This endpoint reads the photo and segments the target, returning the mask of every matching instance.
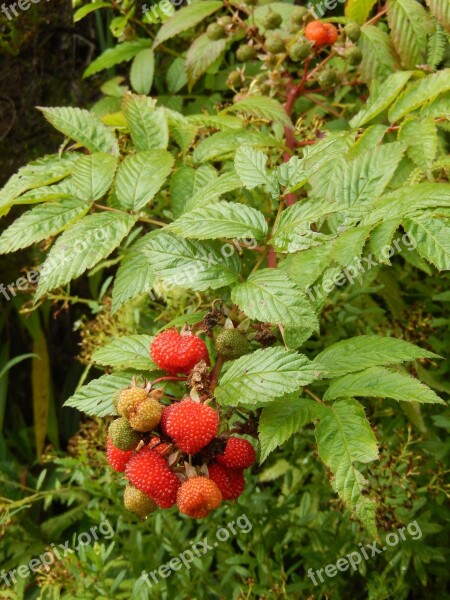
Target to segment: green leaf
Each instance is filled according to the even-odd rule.
[[[153,99],[147,97],[128,94],[124,97],[123,110],[130,132],[133,143],[138,152],[155,149],[167,149],[169,138],[169,130],[164,108],[155,108],[155,103]]]
[[[295,392],[275,400],[262,410],[258,426],[261,449],[260,464],[264,462],[269,454],[279,446],[286,442],[293,434],[297,432],[305,425],[311,422],[320,415],[326,415],[327,410],[323,405],[306,398],[299,398]]]
[[[376,3],[376,0],[347,0],[345,7],[345,16],[349,18],[352,21],[354,21],[360,25],[365,23],[372,9]]]
[[[103,417],[116,414],[113,404],[113,398],[116,392],[129,386],[131,382],[133,374],[124,372],[102,376],[83,386],[64,403],[64,406],[75,408],[83,412],[88,415]]]
[[[106,2],[96,1],[98,2],[93,2],[80,7],[74,14],[73,19],[75,23],[79,22],[81,20],[86,16],[91,13],[101,8],[112,8],[111,4]]]
[[[283,106],[276,100],[267,96],[249,96],[243,99],[221,111],[219,114],[226,114],[232,112],[240,112],[246,115],[270,121],[277,122],[292,128],[292,124]]]
[[[385,247],[390,246],[394,235],[401,223],[401,218],[396,218],[398,219],[385,220],[375,227],[371,232],[369,243],[370,248],[378,261],[387,265],[391,265],[389,258],[385,254]]]
[[[219,197],[228,192],[241,188],[242,185],[240,179],[234,171],[230,171],[217,178],[215,178],[209,183],[201,187],[187,199],[183,212],[187,212],[210,204],[217,201]],[[197,172],[199,172],[202,168],[201,166]]]
[[[404,121],[399,132],[399,140],[403,141],[408,146],[407,153],[413,162],[425,172],[429,172],[431,169],[438,150],[438,138],[436,126],[432,117],[422,119],[416,118],[409,118]]]
[[[181,58],[176,58],[171,64],[168,69],[166,75],[167,88],[169,93],[174,94],[178,93],[187,83],[187,78],[185,68],[185,59]]]
[[[287,273],[289,277],[302,290],[304,290],[312,285],[331,263],[332,259],[330,255],[331,251],[331,245],[323,244],[297,253],[288,255],[284,261],[280,265],[280,269]]]
[[[318,327],[317,318],[311,305],[302,292],[298,290],[286,274],[276,269],[262,269],[248,276],[247,281],[236,286],[232,291],[232,301],[242,309],[248,317],[259,321],[301,328]]]
[[[343,267],[347,267],[356,261],[361,257],[366,241],[373,226],[371,224],[367,226],[361,226],[354,228],[349,228],[344,232],[334,241],[331,252],[331,256],[337,263]]]
[[[11,225],[8,229],[4,231],[0,237],[0,254],[10,253],[37,243],[57,234],[72,224],[86,214],[90,208],[90,204],[78,199],[69,197],[59,202],[50,202],[39,206],[25,213]]]
[[[408,85],[406,89],[400,96],[390,110],[388,115],[391,123],[396,122],[407,114],[421,107],[426,103],[430,103],[441,94],[450,90],[450,69],[445,69]]]
[[[427,5],[432,13],[438,20],[447,32],[450,32],[450,4],[445,0],[426,0]]]
[[[295,191],[304,185],[308,179],[308,174],[304,171],[303,161],[296,156],[292,156],[288,162],[283,163],[277,167],[276,174],[279,184],[285,187],[286,189],[283,195]]]
[[[361,67],[362,78],[365,82],[369,83],[376,79],[384,79],[394,72],[396,67],[396,61],[393,55],[389,35],[379,28],[372,25],[364,25],[361,29],[361,37],[359,43],[363,56]]]
[[[155,47],[178,34],[191,28],[205,20],[209,16],[224,6],[221,1],[215,0],[204,0],[184,7],[177,11],[169,20],[165,22],[159,30],[154,43]]]
[[[263,147],[261,148],[277,146],[278,142],[271,136],[255,131],[241,129],[243,130],[235,130],[219,132],[209,136],[201,141],[194,150],[193,157],[195,163],[217,160],[221,158],[234,153],[240,146]]]
[[[144,251],[156,274],[168,284],[198,291],[203,291],[207,289],[215,289],[236,283],[240,267],[240,262],[235,252],[229,255],[229,247],[225,253],[221,244],[213,242],[199,242],[191,240],[187,240],[161,230],[158,235],[151,239]]]
[[[95,153],[95,154],[84,156],[79,159],[76,164],[73,171],[73,192],[76,197],[87,202],[95,201],[103,197],[110,188],[114,179],[117,163],[117,159],[109,154],[101,153]]]
[[[428,217],[426,214],[422,216],[412,217],[404,220],[403,224],[409,236],[413,238],[417,244],[417,251],[421,257],[434,265],[439,271],[450,270],[450,224],[444,221],[440,218]]]
[[[369,99],[362,109],[349,121],[352,127],[357,128],[367,123],[384,111],[397,99],[399,94],[405,86],[412,74],[410,71],[399,71],[391,75],[384,81],[382,86],[377,86],[377,91],[371,93]]]
[[[146,371],[157,370],[155,363],[150,359],[149,348],[154,336],[147,335],[130,335],[116,337],[111,342],[95,351],[92,357],[92,361],[100,365],[113,367],[119,369],[130,369]]]
[[[134,57],[130,71],[130,82],[131,86],[135,92],[146,95],[150,93],[153,82],[155,67],[155,58],[153,49],[147,48],[142,50]]]
[[[307,249],[313,246],[322,244],[329,237],[311,228],[312,224],[340,209],[336,204],[309,198],[308,200],[299,202],[282,211],[273,229],[272,237],[269,242],[278,252],[294,252]]]
[[[241,180],[245,188],[252,189],[260,185],[266,186],[272,193],[274,197],[278,196],[279,190],[266,166],[268,158],[264,153],[247,146],[243,146],[238,149],[235,156],[234,163],[235,169]]]
[[[448,42],[446,33],[442,26],[435,20],[434,22],[435,30],[429,37],[427,51],[427,63],[431,69],[436,70],[439,65],[443,60],[448,46]]]
[[[365,489],[368,483],[355,466],[354,462],[368,463],[378,459],[378,451],[376,438],[365,415],[363,407],[356,400],[349,398],[335,403],[329,407],[329,414],[321,419],[316,429],[316,439],[320,458],[333,474],[333,488],[347,507],[354,512],[357,517],[363,524],[373,539],[377,538],[375,514],[376,510],[375,500],[365,496]]]
[[[151,39],[139,39],[131,41],[126,41],[104,51],[98,58],[93,61],[85,71],[83,75],[84,78],[88,77],[103,70],[108,69],[123,62],[131,60],[135,56],[143,49],[151,47],[153,43]]]
[[[108,213],[93,214],[83,218],[60,236],[52,248],[43,266],[36,294],[36,301],[47,292],[59,286],[64,285],[94,266],[101,260],[111,254],[129,232],[136,221],[136,217],[122,213]]]
[[[435,354],[401,339],[371,335],[363,335],[338,342],[329,346],[313,359],[324,368],[324,378],[332,378],[362,370],[374,366],[396,364],[423,358],[440,358]]]
[[[139,210],[146,206],[154,197],[164,183],[171,171],[174,161],[173,157],[169,152],[162,150],[149,150],[130,155],[120,164],[117,174],[116,181],[116,194],[122,208],[129,210]]]
[[[177,112],[164,108],[169,125],[169,129],[172,136],[183,152],[187,152],[192,146],[198,133],[198,127],[181,114]]]
[[[197,196],[200,203],[202,198],[201,194],[197,194],[202,188],[206,188],[208,184],[216,182],[218,178],[217,172],[211,165],[207,164],[195,169],[191,167],[181,167],[175,170],[171,178],[170,193],[170,202],[171,210],[176,218],[186,211],[186,206],[192,197]],[[236,187],[240,187],[241,183],[236,176],[237,182]],[[217,195],[212,198],[217,199]],[[192,209],[197,207],[192,205]]]
[[[190,90],[195,83],[221,55],[225,50],[228,42],[227,38],[216,40],[210,40],[206,33],[198,36],[194,41],[187,53],[185,67]]]
[[[263,214],[256,209],[234,202],[221,202],[212,206],[200,208],[186,213],[170,225],[168,228],[182,237],[190,239],[212,239],[245,237],[259,240],[264,238],[267,233],[267,224]]]
[[[432,390],[410,375],[397,371],[390,370],[380,366],[374,366],[364,370],[349,374],[333,381],[324,395],[324,400],[332,400],[336,398],[352,396],[390,398],[400,401],[427,403],[435,403],[446,404]]]
[[[230,362],[229,368],[221,378],[218,386],[215,391],[215,396],[220,404],[226,406],[254,405],[258,403],[263,405],[275,398],[296,390],[318,378],[320,373],[315,364],[307,359],[307,357],[294,351],[288,351],[280,347],[261,349]]]
[[[387,4],[388,10],[387,15],[389,24],[391,31],[391,36],[396,50],[401,59],[403,66],[407,68],[413,68],[425,61],[427,45],[427,40],[428,34],[432,32],[432,22],[428,12],[415,0],[390,0]]]
[[[117,141],[112,130],[102,123],[95,115],[84,109],[69,107],[56,107],[52,108],[39,108],[46,118],[55,128],[66,136],[78,142],[92,152],[103,152],[117,156],[119,152]]]
[[[117,272],[112,292],[112,304],[111,313],[114,314],[125,303],[144,293],[151,293],[152,288],[157,281],[157,277],[151,267],[148,260],[143,251],[151,238],[159,232],[155,230],[142,237],[127,251]]]

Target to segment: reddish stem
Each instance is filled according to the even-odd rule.
[[[187,377],[173,376],[164,376],[154,380],[152,383],[153,384],[163,381],[186,381]]]
[[[211,373],[210,384],[210,389],[212,395],[217,385],[220,372],[224,362],[224,358],[223,357],[219,355],[217,359],[213,370]]]

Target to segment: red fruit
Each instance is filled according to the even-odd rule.
[[[150,440],[150,441],[147,447],[154,450],[162,455],[164,455],[166,452],[170,447],[170,445],[166,443],[161,443],[161,439],[157,436],[153,436]]]
[[[199,361],[205,360],[209,366],[209,355],[205,343],[198,337],[189,332],[184,332],[180,334],[176,329],[169,329],[155,336],[150,348],[150,353],[157,366],[162,369],[173,375],[179,373],[188,374]]]
[[[207,477],[202,476],[198,476],[187,480],[182,484],[177,493],[177,504],[181,512],[193,518],[204,518],[213,510],[219,506],[222,500],[222,495],[220,490],[216,483]]]
[[[180,481],[170,468],[164,458],[156,451],[148,448],[144,448],[133,456],[129,461],[126,467],[125,473],[131,484],[154,500],[154,502],[163,508],[170,508],[176,502],[177,492],[180,485]]]
[[[331,45],[335,43],[338,38],[338,32],[335,26],[329,23],[323,23],[319,21],[312,21],[306,26],[305,31],[305,35],[308,40],[314,41],[316,46]]]
[[[256,461],[256,455],[253,446],[246,439],[234,437],[230,437],[227,442],[224,453],[215,456],[218,463],[230,469],[244,469],[249,467]]]
[[[126,451],[121,450],[113,445],[109,437],[107,437],[106,444],[107,448],[106,453],[108,462],[113,469],[118,472],[124,472],[126,465],[130,459],[134,452],[134,450]]]
[[[209,406],[195,401],[189,398],[187,398],[174,406],[169,415],[167,421],[167,432],[177,446],[183,451],[190,454],[195,454],[211,442],[217,434],[219,423],[219,418],[216,412]]]
[[[176,405],[177,407],[177,403],[174,403],[164,408],[161,418],[160,424],[161,430],[164,435],[168,436],[167,428],[167,424],[169,416]]]
[[[245,480],[242,470],[232,470],[218,464],[212,464],[208,466],[209,478],[217,484],[222,494],[223,500],[236,500],[242,493],[245,486]]]

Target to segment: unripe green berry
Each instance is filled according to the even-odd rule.
[[[277,54],[285,51],[285,45],[284,41],[280,38],[276,36],[272,35],[266,39],[265,45],[267,50],[272,54]]]
[[[158,508],[157,504],[149,497],[138,489],[131,485],[127,485],[124,491],[124,505],[126,509],[138,515],[139,517],[144,518],[154,511]]]
[[[351,41],[356,42],[359,38],[361,34],[361,30],[359,25],[356,23],[349,23],[344,27],[344,31],[346,35]]]
[[[327,88],[337,84],[339,80],[337,73],[332,69],[326,69],[319,74],[318,79],[319,83],[323,88]]]
[[[281,26],[282,21],[282,17],[279,13],[275,12],[269,11],[263,20],[263,25],[266,30],[272,30],[276,29]]]
[[[358,65],[361,63],[363,56],[361,51],[358,47],[354,46],[347,49],[345,53],[345,58],[349,64],[349,65],[354,66]]]
[[[226,36],[226,32],[225,31],[224,26],[216,22],[217,23],[212,23],[208,26],[206,31],[207,35],[208,38],[213,41],[219,40],[225,37]]]
[[[241,87],[242,83],[242,80],[241,75],[239,71],[234,71],[230,72],[227,78],[227,82],[226,82],[228,86],[234,88]]]
[[[297,25],[302,25],[306,17],[309,13],[308,9],[305,7],[300,6],[295,8],[291,16],[290,20],[292,24]]]
[[[269,83],[265,82],[259,86],[259,90],[262,95],[269,95],[272,89]]]
[[[306,42],[295,42],[289,49],[289,56],[293,62],[297,62],[301,61],[305,59],[310,55],[311,51],[311,45]]]
[[[108,435],[113,445],[121,450],[126,451],[132,450],[136,448],[141,438],[139,434],[135,431],[132,428],[125,417],[120,417],[112,422],[108,430]]]
[[[254,47],[247,44],[243,44],[238,47],[238,48],[236,52],[236,57],[240,62],[244,62],[252,60],[256,57],[256,50]]]
[[[239,331],[235,329],[225,329],[216,337],[215,347],[217,352],[226,360],[231,360],[236,359],[248,352],[249,344],[247,338]]]
[[[221,16],[218,22],[223,25],[230,25],[233,21],[232,17],[228,16],[223,16],[222,18]]]

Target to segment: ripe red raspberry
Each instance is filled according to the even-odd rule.
[[[177,492],[180,485],[180,481],[168,465],[165,459],[157,452],[148,448],[144,448],[133,456],[129,461],[126,467],[125,473],[131,484],[154,500],[156,504],[163,508],[170,508],[176,501]]]
[[[208,466],[209,478],[215,482],[219,488],[222,494],[223,500],[236,500],[242,493],[245,486],[245,480],[242,470],[232,470],[218,464],[212,464]]]
[[[219,488],[213,480],[203,476],[198,476],[187,480],[180,487],[177,494],[177,504],[181,512],[193,518],[204,518],[213,510],[219,506],[222,500],[222,495]]]
[[[167,422],[167,432],[177,446],[186,453],[195,454],[211,442],[218,432],[219,418],[214,409],[207,405],[195,401],[189,398],[177,403],[170,413]]]
[[[323,23],[319,21],[312,21],[306,26],[305,31],[305,35],[307,39],[314,42],[317,47],[321,46],[330,45],[334,44],[338,38],[338,32],[335,26],[329,23]]]
[[[255,461],[256,457],[254,448],[246,439],[234,437],[230,437],[227,442],[224,452],[216,456],[216,459],[219,464],[231,469],[244,469],[250,467]]]
[[[174,375],[178,373],[188,374],[199,361],[205,360],[209,366],[209,355],[205,343],[198,337],[189,332],[182,332],[181,334],[175,329],[169,329],[155,336],[150,348],[150,353],[154,361],[158,367]]]
[[[118,472],[124,472],[127,463],[130,459],[134,452],[134,450],[125,451],[121,450],[113,445],[109,437],[107,437],[106,444],[107,448],[106,453],[108,462],[113,469]]]
[[[167,427],[168,418],[173,410],[177,405],[177,403],[173,403],[164,408],[164,409],[162,413],[160,424],[161,430],[164,435],[168,436]]]

